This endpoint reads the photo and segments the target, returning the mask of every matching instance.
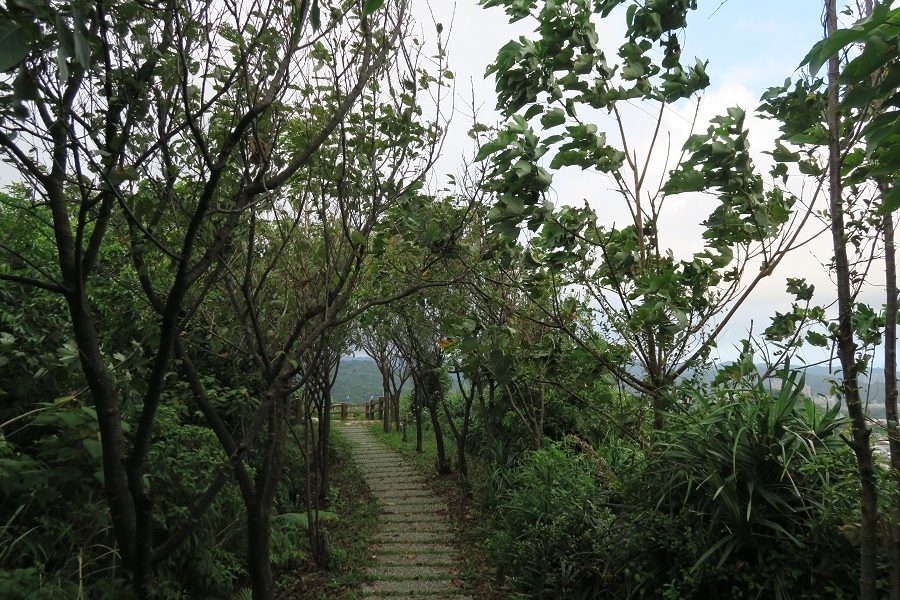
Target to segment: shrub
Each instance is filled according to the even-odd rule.
[[[822,413],[809,398],[802,397],[803,379],[795,374],[784,374],[781,390],[768,390],[761,384],[751,388],[689,391],[690,410],[684,415],[672,417],[642,482],[634,482],[631,494],[636,510],[625,519],[627,530],[646,532],[650,523],[654,533],[622,551],[621,564],[629,564],[647,594],[669,598],[732,598],[736,597],[813,598],[852,597],[855,554],[836,526],[853,516],[834,514],[829,496],[836,490],[835,474],[852,473],[852,460],[837,434],[845,423],[836,406]],[[823,591],[826,578],[832,588]]]
[[[603,476],[594,458],[580,452],[575,444],[564,442],[549,445],[539,450],[526,452],[520,462],[495,478],[497,503],[494,509],[496,531],[490,543],[490,555],[514,591],[524,593],[534,598],[593,597],[601,587],[600,558],[597,554],[599,539],[611,518],[611,512],[601,504],[604,497]]]
[[[155,596],[165,598],[192,597],[201,594],[217,594],[230,593],[236,580],[243,574],[244,528],[245,515],[242,501],[235,485],[226,485],[219,493],[188,538],[172,555],[157,566],[157,580],[154,591]],[[165,536],[175,531],[184,520],[193,501],[203,493],[216,474],[216,466],[224,463],[227,458],[213,432],[205,427],[183,422],[183,408],[175,397],[169,397],[167,405],[160,407],[155,426],[155,435],[166,443],[154,443],[148,456],[149,489],[156,494],[155,523],[157,536]]]

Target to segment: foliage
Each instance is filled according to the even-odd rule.
[[[604,562],[599,551],[599,541],[609,526],[613,514],[604,505],[605,495],[603,474],[594,458],[582,452],[570,442],[553,443],[538,450],[526,452],[518,463],[494,476],[493,504],[487,508],[494,516],[494,534],[489,544],[489,554],[512,589],[534,598],[593,598],[602,588],[601,570]]]
[[[847,597],[851,597],[853,564],[847,562],[848,543],[838,529],[855,518],[854,514],[835,509],[834,498],[852,496],[852,458],[837,435],[846,422],[836,405],[824,412],[802,394],[803,378],[796,373],[783,372],[777,389],[759,382],[751,387],[689,391],[691,409],[683,416],[673,417],[657,456],[650,458],[645,480],[637,485],[638,494],[651,494],[658,503],[638,510],[636,525],[646,516],[651,522],[671,516],[673,522],[662,529],[659,537],[642,549],[633,548],[653,577],[640,585],[666,590],[670,597],[731,597],[736,588],[776,598],[795,598],[804,590],[813,590],[827,573],[842,573],[831,581]],[[840,597],[834,589],[825,596],[809,591],[810,597]],[[651,565],[669,565],[668,569]]]
[[[782,373],[781,388],[773,389],[759,381],[730,388],[683,389],[689,408],[684,414],[672,415],[668,427],[649,454],[634,445],[635,441],[609,436],[596,451],[575,436],[505,460],[480,475],[473,488],[493,521],[490,555],[513,591],[530,597],[617,598],[633,597],[686,598],[853,598],[855,563],[850,539],[844,534],[859,517],[852,501],[855,489],[852,457],[837,435],[846,422],[836,407],[823,412],[800,393],[804,383],[798,374]]]
[[[8,516],[0,528],[0,596],[12,598],[54,598],[76,594],[80,587],[90,587],[100,598],[128,597],[123,579],[115,573],[116,556],[97,478],[101,477],[96,416],[92,409],[71,398],[65,398],[56,402],[41,405],[39,412],[16,423],[11,439],[0,436],[0,513]]]
[[[858,45],[858,52],[852,53],[841,69],[837,82],[845,91],[841,99],[841,109],[861,117],[861,134],[866,143],[867,176],[880,181],[896,180],[900,157],[896,145],[900,113],[896,105],[900,74],[895,48],[898,41],[898,24],[900,20],[900,8],[892,7],[890,2],[877,2],[870,15],[864,15],[850,27],[841,29],[814,45],[802,62],[815,76],[832,56]],[[900,197],[894,185],[882,189],[883,208],[879,212],[893,212],[900,207]]]
[[[159,497],[156,528],[161,536],[172,535],[187,517],[193,500],[207,489],[216,471],[209,466],[223,464],[226,458],[211,429],[193,423],[182,392],[181,396],[168,398],[157,419],[155,435],[166,443],[155,444],[148,458],[154,475],[150,478],[150,487]],[[210,509],[202,516],[198,527],[171,557],[158,566],[160,581],[154,588],[154,594],[161,598],[182,597],[209,593],[228,594],[237,581],[245,575],[241,552],[246,534],[242,526],[243,504],[236,488],[227,488],[218,494]]]

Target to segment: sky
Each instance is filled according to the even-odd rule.
[[[823,37],[822,0],[699,0],[699,9],[690,13],[682,43],[685,60],[695,56],[709,61],[707,72],[712,82],[701,98],[697,130],[705,131],[708,119],[737,104],[748,112],[747,123],[755,161],[763,173],[770,162],[763,151],[772,147],[778,125],[752,115],[764,91],[797,74],[797,68],[812,45]],[[440,1],[413,0],[413,13],[421,25],[423,37],[434,39],[434,21],[441,23],[448,37],[449,68],[456,74],[456,110],[437,172],[453,173],[473,154],[472,141],[465,135],[472,123],[472,98],[479,122],[495,125],[502,120],[495,110],[494,78],[484,79],[485,69],[505,43],[522,35],[531,37],[536,23],[527,20],[510,25],[502,8],[481,9],[476,0]],[[785,291],[786,277],[804,277],[818,288],[815,300],[825,305],[832,301],[834,287],[825,265],[830,257],[830,237],[825,236],[793,253],[757,290],[720,339],[718,360],[731,360],[737,357],[737,346],[752,325],[757,334],[768,325],[768,316],[788,310],[792,299]],[[625,214],[613,205],[616,196],[608,179],[599,174],[579,171],[554,174],[553,198],[556,203],[591,204],[608,224],[623,221]],[[675,250],[676,256],[688,256],[702,247],[699,224],[712,209],[709,201],[687,195],[667,199],[666,230],[672,232],[663,242]],[[673,149],[679,147],[689,133],[695,105],[683,103],[666,112],[663,125],[671,132]],[[602,45],[611,61],[624,31],[624,17],[613,13],[606,23],[598,25]],[[642,136],[648,147],[651,121],[636,111],[629,132],[640,152]],[[797,175],[788,183],[796,194],[808,192],[809,180]],[[828,357],[826,353],[810,349],[803,358],[809,363]],[[599,117],[596,125],[602,130],[609,129],[613,122]],[[874,305],[882,305],[876,290],[869,290]],[[670,166],[660,163],[653,166],[661,176]]]

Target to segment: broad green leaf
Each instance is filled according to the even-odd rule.
[[[312,5],[310,9],[310,21],[314,31],[319,31],[321,27],[321,21],[320,8],[318,0],[314,0]]]
[[[87,437],[82,440],[83,445],[90,455],[95,459],[100,459],[102,456],[102,446],[100,441],[96,439]]]
[[[900,209],[900,186],[892,186],[883,193],[882,200],[882,205],[879,211],[882,214],[889,212],[893,212]]]
[[[513,169],[518,177],[524,177],[531,173],[532,167],[531,163],[524,159],[518,161],[513,165]]]
[[[525,112],[524,117],[526,120],[530,120],[530,119],[543,111],[543,106],[539,104],[534,104]]]
[[[890,3],[878,3],[870,16],[863,19],[850,28],[837,30],[827,38],[817,43],[813,47],[800,63],[800,67],[808,65],[810,69],[810,74],[814,76],[831,57],[845,47],[865,39],[870,32],[890,18],[889,8]],[[890,12],[898,12],[900,9],[896,9]]]
[[[58,38],[58,54],[67,58],[74,56],[75,52],[75,48],[73,35],[63,14],[57,13],[55,18]]]
[[[5,72],[10,70],[16,66],[24,59],[28,52],[32,37],[29,31],[19,24],[10,20],[0,21],[0,71]]]
[[[73,19],[74,33],[73,37],[75,50],[75,56],[78,62],[87,70],[90,66],[90,47],[87,39],[88,31],[85,22],[84,16],[79,8],[73,8]]]
[[[380,9],[384,4],[384,0],[365,0],[362,11],[363,16],[368,16],[372,14],[376,11]]]
[[[897,55],[897,48],[893,40],[887,40],[877,35],[873,35],[866,40],[865,47],[861,55],[849,62],[842,70],[838,81],[847,84],[854,84],[870,78],[873,74],[887,63],[895,60]]]
[[[847,45],[859,41],[865,34],[865,31],[852,28],[850,29],[840,29],[830,36],[814,45],[810,51],[801,62],[800,66],[809,65],[810,74],[814,76],[831,57]]]
[[[828,347],[829,342],[828,338],[824,335],[820,333],[812,331],[808,331],[806,335],[806,339],[808,343],[814,346],[819,347]]]
[[[506,147],[507,143],[502,139],[497,139],[484,144],[479,150],[474,160],[478,162],[482,161],[492,154]]]
[[[541,117],[541,123],[544,128],[548,129],[565,123],[566,119],[565,112],[560,108],[553,108]]]

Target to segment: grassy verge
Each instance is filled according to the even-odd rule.
[[[471,484],[456,475],[438,476],[436,472],[437,454],[433,432],[427,428],[423,433],[423,453],[416,452],[415,431],[408,431],[408,442],[403,442],[401,433],[395,431],[385,434],[381,423],[374,423],[371,427],[376,437],[405,458],[430,481],[431,487],[438,496],[447,500],[449,521],[453,527],[462,565],[460,577],[476,600],[506,600],[507,594],[498,583],[496,574],[481,549],[491,534],[488,519],[476,510],[471,494]],[[448,454],[455,455],[452,438],[445,438]],[[470,472],[479,472],[470,465]]]
[[[373,532],[373,514],[377,514],[378,507],[355,464],[349,443],[335,427],[331,435],[332,471],[332,492],[329,497],[329,503],[324,509],[338,514],[339,518],[327,524],[332,546],[333,560],[327,569],[320,568],[310,559],[301,564],[297,570],[281,574],[281,588],[275,596],[295,600],[328,600],[343,599],[350,600],[356,597],[354,590],[362,582],[367,558],[367,552]]]

